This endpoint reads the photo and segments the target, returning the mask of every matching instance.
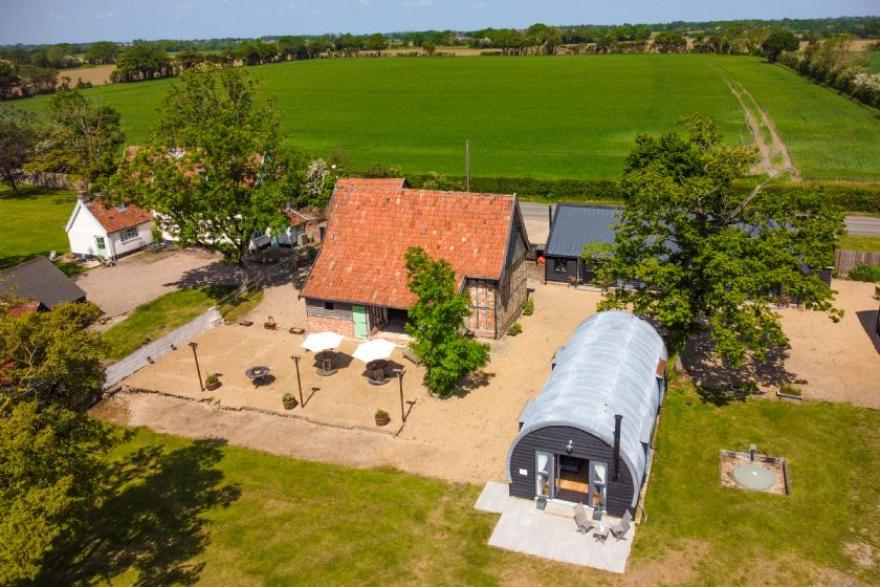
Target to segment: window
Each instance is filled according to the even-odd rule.
[[[566,260],[562,259],[553,259],[553,271],[557,273],[567,273],[568,268]]]
[[[96,237],[96,245],[98,250],[101,251],[105,250],[106,246],[104,237]]]
[[[324,309],[329,311],[333,311],[334,309],[334,303],[330,302],[324,302]]]
[[[125,242],[138,238],[138,232],[136,227],[133,227],[124,229],[120,233],[120,241]]]

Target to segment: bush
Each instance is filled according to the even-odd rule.
[[[514,322],[508,329],[507,334],[510,336],[515,336],[523,332],[523,328],[520,322]]]
[[[880,267],[872,266],[864,264],[860,264],[850,270],[849,275],[850,279],[857,281],[872,282],[880,282]]]
[[[523,309],[522,313],[526,316],[531,316],[534,312],[534,300],[531,298],[527,298],[523,303]]]
[[[381,409],[377,409],[375,413],[375,417],[379,419],[384,419],[389,417],[389,414],[385,411]]]
[[[789,383],[783,383],[780,387],[779,392],[786,395],[798,396],[799,397],[803,395],[801,388]]]
[[[216,373],[211,373],[209,374],[208,374],[205,381],[206,385],[213,385],[217,383],[219,381],[218,376]]]

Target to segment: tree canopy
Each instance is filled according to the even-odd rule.
[[[773,62],[777,61],[780,55],[784,52],[796,51],[799,47],[799,39],[790,31],[783,29],[772,31],[763,42],[761,47],[769,61]]]
[[[286,158],[279,153],[277,142],[277,116],[274,106],[258,103],[255,83],[244,68],[223,67],[188,70],[169,91],[150,144],[128,159],[114,179],[112,192],[118,198],[129,198],[158,214],[158,223],[184,245],[200,245],[219,251],[230,262],[242,266],[251,239],[255,233],[286,227],[288,221],[283,209],[294,196],[296,181],[291,180]]]
[[[798,299],[805,308],[837,314],[832,305],[832,290],[818,277],[819,270],[832,263],[835,244],[843,229],[843,216],[819,190],[794,190],[784,193],[767,193],[759,186],[745,194],[733,184],[747,173],[755,153],[750,146],[725,146],[714,122],[703,117],[688,120],[684,133],[674,129],[656,138],[640,134],[627,161],[621,188],[625,200],[613,249],[613,257],[602,265],[599,276],[607,285],[623,280],[640,284],[634,288],[617,288],[602,301],[602,308],[631,307],[636,313],[656,319],[679,342],[700,329],[708,329],[718,354],[730,365],[738,367],[750,359],[763,359],[769,349],[787,344],[773,306],[781,294]]]
[[[33,157],[36,144],[39,137],[34,114],[8,107],[0,106],[0,180],[6,183],[17,193],[17,184],[23,174],[22,169]]]
[[[420,247],[413,247],[407,250],[405,257],[409,288],[417,297],[417,301],[409,310],[409,320],[405,329],[415,340],[411,345],[416,354],[423,360],[427,369],[424,380],[425,385],[433,392],[442,397],[450,396],[461,383],[465,376],[486,364],[489,358],[488,345],[467,338],[462,332],[465,318],[470,314],[469,301],[465,294],[458,292],[455,273],[447,261],[442,259],[434,260]]]

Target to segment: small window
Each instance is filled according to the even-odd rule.
[[[103,237],[96,237],[96,244],[98,251],[102,251],[106,249],[105,241]]]
[[[554,259],[553,264],[553,268],[554,272],[559,273],[567,273],[568,269],[568,265],[566,260],[558,259]]]
[[[326,310],[333,311],[334,309],[334,303],[330,302],[324,302],[324,309]]]
[[[134,239],[138,237],[138,232],[136,227],[132,227],[124,229],[120,233],[120,239],[123,243]]]

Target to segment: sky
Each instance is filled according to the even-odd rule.
[[[880,0],[32,0],[0,0],[0,44],[111,41],[130,41],[134,39],[193,39],[219,37],[253,37],[284,34],[363,33],[434,29],[472,30],[487,27],[525,27],[536,22],[551,24],[608,24],[714,20],[795,18],[880,15]]]

